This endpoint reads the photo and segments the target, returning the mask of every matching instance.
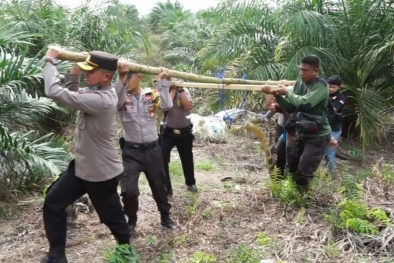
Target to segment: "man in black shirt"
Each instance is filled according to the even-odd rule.
[[[337,74],[328,78],[327,82],[329,86],[329,90],[331,103],[332,107],[328,107],[329,111],[330,121],[332,131],[331,136],[331,142],[337,142],[341,136],[341,132],[342,114],[346,98],[343,93],[340,92],[341,84],[342,80]],[[329,173],[332,174],[336,166],[336,146],[331,144],[327,147],[325,157],[326,163],[325,163],[328,168]]]

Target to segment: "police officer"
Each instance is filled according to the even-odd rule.
[[[51,48],[47,52],[47,62],[43,71],[46,95],[59,103],[69,106],[78,110],[76,133],[75,158],[69,165],[67,169],[49,189],[44,202],[43,211],[45,231],[50,245],[49,252],[41,261],[41,263],[67,263],[65,252],[67,215],[65,209],[80,197],[87,193],[101,221],[109,228],[119,244],[129,244],[130,234],[117,191],[118,177],[123,171],[123,166],[116,147],[116,132],[115,121],[117,100],[117,95],[111,84],[112,77],[117,69],[118,57],[104,52],[96,51],[90,53],[85,62],[81,62],[74,66],[70,74],[65,75],[65,88],[62,87],[58,72],[55,66],[59,51]],[[85,70],[85,82],[89,88],[79,89],[80,72]]]
[[[171,88],[170,95],[173,102],[173,107],[164,112],[164,116],[163,125],[161,129],[161,142],[166,178],[166,183],[168,194],[170,197],[173,193],[169,171],[169,166],[171,151],[174,146],[176,146],[181,160],[186,185],[188,190],[193,192],[197,192],[196,182],[194,174],[194,167],[193,154],[192,150],[194,137],[192,133],[192,125],[189,119],[185,117],[189,115],[193,105],[191,95],[188,89],[173,85]]]
[[[161,216],[161,225],[170,229],[176,229],[177,227],[170,217],[170,213],[171,205],[169,204],[165,186],[163,161],[161,149],[159,144],[158,135],[156,124],[156,109],[167,110],[172,107],[172,101],[169,93],[170,85],[168,78],[168,70],[164,69],[157,77],[157,86],[158,90],[142,91],[141,86],[141,73],[130,71],[127,65],[122,65],[119,69],[119,78],[115,86],[119,98],[118,105],[118,109],[124,131],[124,136],[120,140],[125,171],[121,179],[121,193],[124,206],[124,211],[128,218],[128,223],[131,231],[134,231],[137,221],[137,213],[139,204],[138,199],[139,194],[138,183],[140,173],[143,172],[146,176],[154,198]]]
[[[345,95],[340,91],[342,79],[338,75],[334,75],[327,79],[327,82],[329,86],[329,90],[331,103],[331,107],[328,108],[329,112],[331,128],[332,132],[331,133],[331,141],[329,146],[327,147],[325,155],[325,161],[326,168],[328,165],[328,171],[331,175],[336,166],[336,153],[337,149],[335,144],[339,141],[341,134],[342,114],[346,100]]]

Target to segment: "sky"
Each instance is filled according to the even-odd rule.
[[[186,10],[190,10],[194,12],[211,7],[215,6],[221,1],[219,0],[178,0],[178,2],[182,4]],[[157,2],[166,2],[166,0],[139,0],[141,1],[133,0],[122,0],[119,2],[125,3],[132,4],[136,6],[140,14],[144,15],[148,14],[153,7]],[[85,2],[85,0],[54,0],[59,4],[71,7],[75,7]],[[100,3],[104,0],[89,0],[93,3]]]

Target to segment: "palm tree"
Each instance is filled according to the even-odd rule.
[[[244,1],[230,0],[216,7],[203,12],[199,19],[209,24],[212,30],[211,37],[203,47],[186,45],[175,47],[167,53],[189,65],[202,69],[204,64],[217,65],[228,70],[226,74],[240,76],[247,72],[250,79],[298,79],[298,65],[303,56],[310,55],[318,55],[322,61],[321,76],[327,77],[333,74],[340,74],[344,81],[345,91],[348,97],[344,130],[345,135],[349,133],[360,136],[365,146],[376,139],[382,126],[382,120],[392,105],[390,101],[394,92],[392,80],[393,50],[393,15],[394,9],[391,1],[365,1],[357,0],[337,2],[327,1],[299,1],[289,0],[273,8],[268,1]],[[230,95],[229,104],[239,105],[230,101],[241,99],[239,93],[233,91],[233,96]],[[253,100],[263,100],[263,95],[253,93]]]
[[[5,2],[1,7],[3,14],[0,19],[0,74],[0,154],[2,168],[0,175],[0,199],[4,199],[16,191],[24,191],[39,186],[43,180],[64,170],[72,156],[69,152],[72,141],[65,142],[68,138],[66,131],[72,128],[75,117],[75,110],[61,107],[51,100],[44,96],[42,76],[43,56],[48,44],[58,44],[68,49],[78,51],[104,50],[129,59],[144,59],[150,52],[150,45],[144,33],[144,26],[139,17],[135,7],[114,1],[107,3],[101,10],[93,9],[86,4],[75,9],[71,10],[56,5],[50,0],[14,0]],[[63,62],[58,68],[61,74],[70,68],[72,62]]]
[[[0,200],[5,198],[17,191],[23,191],[38,187],[43,179],[60,173],[67,165],[71,157],[68,153],[68,146],[63,140],[51,133],[44,135],[39,131],[43,128],[37,123],[48,113],[63,110],[50,99],[28,93],[26,87],[37,88],[41,85],[41,66],[44,62],[37,57],[30,58],[26,55],[29,51],[15,47],[15,39],[19,43],[25,42],[31,37],[29,33],[20,32],[16,35],[10,34],[6,31],[0,31],[0,55],[0,161],[1,165],[0,174]]]
[[[307,54],[316,54],[323,60],[323,76],[328,76],[334,74],[340,74],[345,82],[345,91],[348,97],[348,103],[346,107],[347,123],[345,123],[345,134],[352,131],[351,127],[356,127],[363,140],[364,145],[371,143],[381,129],[385,111],[391,106],[388,100],[393,94],[393,85],[391,81],[393,72],[390,67],[393,63],[393,51],[388,47],[393,36],[392,24],[394,19],[393,14],[394,10],[393,3],[385,1],[344,1],[336,3],[317,1],[298,12],[295,4],[293,9],[288,7],[281,13],[281,17],[288,17],[281,24],[284,30],[282,43],[277,48],[277,59],[289,62],[288,67],[284,74],[285,77],[295,77],[296,66],[301,57]]]
[[[182,5],[176,0],[173,4],[170,0],[166,0],[168,1],[164,3],[157,3],[153,8],[147,18],[148,23],[152,32],[156,34],[160,34],[169,29],[171,29],[174,24],[180,19],[184,19],[185,14],[190,14],[190,12],[185,12]]]

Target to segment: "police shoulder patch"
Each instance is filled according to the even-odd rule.
[[[153,102],[156,103],[160,98],[160,96],[157,90],[153,90],[152,92],[153,98]]]

